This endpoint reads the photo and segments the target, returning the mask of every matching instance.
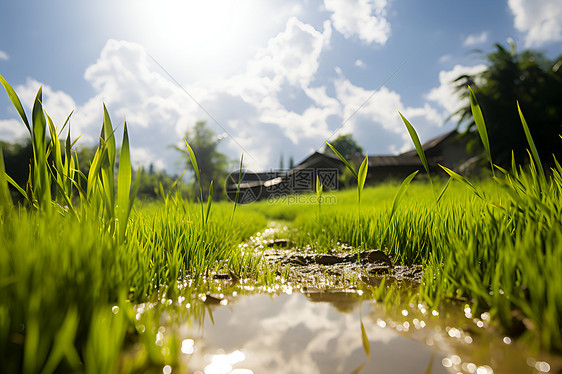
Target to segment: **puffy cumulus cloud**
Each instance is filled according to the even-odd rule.
[[[344,116],[346,123],[342,131],[351,131],[360,144],[370,155],[393,154],[402,152],[412,148],[411,142],[407,132],[398,114],[398,109],[414,124],[422,141],[426,141],[442,132],[443,117],[436,109],[427,104],[422,107],[405,107],[399,94],[385,87],[375,91],[356,86],[341,75],[335,82],[336,95],[344,107]]]
[[[489,33],[485,31],[482,32],[478,34],[472,34],[467,36],[463,42],[463,46],[471,46],[486,43],[488,39]]]
[[[439,76],[440,85],[438,87],[432,88],[426,96],[425,96],[427,100],[435,102],[444,109],[443,116],[447,117],[451,115],[461,108],[468,104],[468,99],[461,100],[458,94],[455,90],[454,80],[463,74],[472,75],[477,74],[485,70],[487,66],[483,64],[472,66],[455,65],[453,69],[440,71]],[[458,120],[459,116],[453,116],[452,120]]]
[[[298,159],[316,148],[319,138],[327,138],[330,132],[327,123],[330,116],[339,115],[340,107],[338,101],[326,94],[326,86],[313,87],[311,83],[314,79],[319,65],[319,59],[322,52],[328,45],[331,37],[331,26],[329,20],[324,23],[322,32],[294,18],[290,18],[284,30],[268,42],[267,47],[260,50],[253,59],[249,61],[246,71],[231,78],[217,83],[210,89],[214,94],[214,102],[220,105],[217,109],[219,122],[226,123],[230,120],[236,127],[230,129],[233,138],[228,140],[231,150],[241,144],[248,157],[249,166],[257,169],[271,167],[273,162],[279,155],[279,149],[283,149],[283,153],[295,155]],[[287,92],[306,99],[308,105],[298,112],[283,103]],[[242,112],[229,113],[229,108],[244,108]]]
[[[96,140],[102,119],[102,101],[106,105],[112,117],[114,127],[121,126],[125,118],[129,129],[129,134],[133,147],[131,152],[133,163],[147,167],[151,163],[156,167],[161,167],[176,172],[180,169],[172,161],[178,159],[178,154],[170,147],[183,137],[187,129],[204,116],[197,104],[179,87],[162,74],[155,72],[146,50],[138,44],[124,41],[108,40],[97,61],[86,69],[84,77],[96,90],[96,95],[77,109],[77,120],[82,126],[81,131],[86,134],[86,140]],[[186,87],[189,92],[192,87]],[[201,92],[200,97],[205,98]],[[197,89],[192,90],[199,93]]]
[[[375,43],[383,45],[387,42],[390,34],[390,25],[386,18],[386,13],[388,4],[388,0],[324,0],[324,5],[326,9],[332,13],[331,18],[334,24],[334,28],[347,38],[357,36],[359,39],[368,43]]]
[[[45,87],[47,110],[68,112],[76,107],[73,117],[73,134],[84,134],[80,144],[89,143],[94,144],[98,139],[103,113],[102,102],[106,105],[111,116],[119,141],[124,117],[128,123],[133,163],[146,166],[151,163],[156,167],[163,166],[169,171],[177,172],[182,170],[173,163],[180,155],[169,145],[180,145],[185,132],[199,120],[206,120],[217,135],[227,131],[229,136],[219,146],[231,159],[237,159],[243,151],[247,166],[256,170],[261,170],[272,166],[279,156],[280,149],[298,159],[305,156],[321,138],[329,135],[325,119],[338,113],[339,103],[327,95],[325,87],[310,87],[318,69],[321,52],[328,46],[332,31],[330,22],[326,20],[321,31],[294,18],[289,18],[283,31],[272,38],[248,63],[245,72],[216,82],[194,83],[180,88],[155,65],[142,45],[125,41],[108,40],[96,62],[86,69],[84,77],[95,90],[95,95],[78,107],[68,96]],[[284,87],[288,87],[307,99],[309,105],[297,113],[283,103]],[[31,102],[39,84],[34,81],[20,88],[24,102]]]
[[[281,84],[286,82],[292,85],[299,85],[307,88],[318,69],[319,57],[322,51],[329,43],[331,36],[331,27],[329,21],[324,22],[324,32],[317,31],[313,26],[304,23],[292,16],[287,22],[285,30],[269,40],[267,47],[259,50],[254,58],[249,62],[247,72],[239,78],[248,79],[252,82],[247,89],[258,90],[261,94],[279,90]],[[243,86],[247,86],[242,82],[236,82]],[[263,86],[256,88],[256,84]]]
[[[508,4],[514,16],[514,27],[525,34],[525,47],[537,47],[545,43],[552,42],[562,41],[562,3],[558,0],[537,0],[533,1],[519,0],[508,0]]]
[[[8,61],[9,59],[9,55],[5,52],[1,50],[0,51],[0,60]]]

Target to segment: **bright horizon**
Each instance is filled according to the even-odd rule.
[[[350,133],[369,155],[394,154],[413,148],[398,114],[398,109],[411,121],[423,142],[456,128],[456,121],[445,120],[462,105],[453,93],[450,81],[461,74],[480,71],[495,42],[507,46],[507,38],[513,38],[519,51],[530,47],[552,58],[562,53],[562,3],[557,0],[526,1],[522,0],[464,2],[433,1],[428,4],[413,0],[236,1],[218,0],[199,2],[173,0],[81,3],[58,0],[44,4],[27,0],[0,4],[4,20],[0,27],[0,72],[16,90],[27,110],[42,83],[45,107],[59,127],[71,110],[75,110],[71,120],[73,139],[83,133],[78,145],[94,145],[101,127],[103,101],[107,106],[115,126],[127,121],[134,165],[153,166],[178,175],[183,170],[180,155],[169,146],[181,143],[184,132],[202,119],[223,139],[219,150],[235,161],[244,153],[245,165],[254,172],[278,168],[281,153],[286,166],[291,155],[296,164],[340,134]],[[0,94],[0,140],[12,141],[26,137],[27,132],[5,93]],[[481,54],[469,52],[480,48]]]

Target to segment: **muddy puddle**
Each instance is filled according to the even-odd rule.
[[[413,302],[421,269],[406,269],[393,266],[387,259],[371,252],[350,257],[345,252],[320,255],[293,250],[285,243],[270,244],[280,230],[270,228],[244,245],[244,249],[261,250],[268,261],[279,261],[285,270],[274,286],[262,287],[229,274],[216,274],[196,289],[185,288],[186,294],[172,299],[162,299],[158,304],[142,304],[135,307],[137,331],[140,335],[150,334],[147,342],[164,356],[163,365],[150,372],[169,374],[174,373],[236,374],[269,373],[472,373],[480,374],[503,373],[562,373],[562,357],[539,351],[533,341],[516,340],[497,332],[489,314],[472,315],[469,306],[458,301],[443,303],[440,310],[431,310],[427,306]],[[378,301],[382,278],[393,285],[392,303]]]
[[[240,293],[220,294],[201,294],[187,303],[182,299],[152,306],[144,304],[137,307],[137,330],[145,332],[147,328],[152,329],[155,346],[174,359],[151,372],[168,374],[172,373],[239,374],[262,373],[542,373],[559,373],[562,367],[560,358],[536,351],[528,344],[523,344],[497,333],[490,324],[490,315],[471,316],[468,310],[463,312],[430,310],[420,304],[410,304],[389,306],[371,299],[359,289],[351,290],[296,290],[286,286],[268,290],[239,285]],[[177,350],[176,355],[169,355],[171,350]]]

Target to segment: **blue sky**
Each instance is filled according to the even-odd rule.
[[[26,105],[30,105],[39,86],[43,84],[45,108],[59,126],[73,109],[71,122],[73,136],[83,135],[78,144],[95,144],[101,125],[102,103],[106,104],[115,125],[121,125],[126,117],[131,141],[133,162],[137,165],[150,165],[175,173],[183,171],[179,154],[169,146],[181,143],[186,130],[204,119],[221,139],[220,150],[235,161],[243,152],[246,166],[254,171],[278,168],[281,153],[287,166],[290,155],[298,162],[340,134],[350,133],[370,155],[398,153],[413,147],[397,113],[399,109],[413,124],[424,141],[454,129],[456,123],[445,119],[463,104],[453,93],[449,81],[461,74],[481,71],[494,43],[507,44],[507,38],[513,38],[519,50],[530,48],[541,51],[551,58],[562,54],[562,2],[558,0],[434,0],[326,0],[322,1],[262,0],[153,1],[133,0],[87,2],[66,0],[41,1],[0,1],[0,73],[10,82]],[[0,140],[11,141],[26,137],[26,131],[5,94],[0,94]]]

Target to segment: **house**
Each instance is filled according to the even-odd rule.
[[[465,162],[473,156],[466,152],[467,143],[456,130],[450,132],[428,141],[422,145],[428,164],[430,172],[439,174],[444,173],[439,165],[445,166],[451,169],[457,169]],[[403,179],[416,170],[424,171],[423,166],[416,150],[414,149],[395,156],[369,156],[369,168],[367,178],[368,183],[373,183],[395,179],[399,180]]]
[[[247,202],[265,198],[274,197],[301,192],[314,191],[316,186],[316,177],[321,181],[324,190],[333,190],[345,187],[352,182],[345,172],[346,166],[333,152],[325,153],[314,152],[295,167],[285,172],[273,172],[243,175],[240,186],[240,193]],[[398,155],[388,155],[368,156],[367,184],[373,184],[391,180],[402,180],[416,170],[424,171],[423,165],[415,149]],[[448,168],[455,169],[472,156],[466,152],[466,141],[459,137],[458,131],[452,131],[429,141],[422,145],[431,173],[443,173],[439,165],[447,166]],[[229,198],[236,190],[238,173],[235,178],[231,179],[234,183],[226,187]],[[358,158],[349,161],[357,167],[363,160]]]

